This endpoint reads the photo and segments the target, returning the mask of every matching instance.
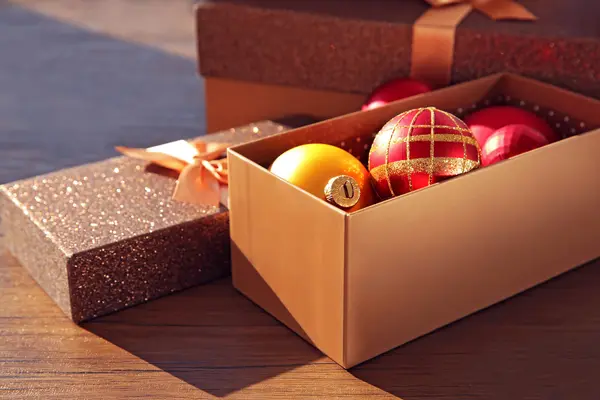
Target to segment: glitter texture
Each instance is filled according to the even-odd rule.
[[[79,322],[148,300],[178,290],[225,276],[229,273],[229,252],[228,213],[225,207],[201,206],[178,202],[170,199],[177,181],[163,171],[152,172],[143,162],[123,157],[102,161],[0,186],[0,210],[7,246],[67,315]],[[239,143],[284,131],[286,127],[270,120],[200,138],[216,142]]]
[[[350,8],[345,0],[309,1],[237,0],[213,0],[200,3],[197,12],[198,45],[201,73],[205,76],[306,88],[368,94],[381,83],[397,77],[407,77],[410,73],[413,23],[430,7],[422,0],[399,1],[375,0],[353,2]],[[600,98],[600,43],[598,39],[597,17],[600,13],[600,2],[587,0],[553,1],[518,0],[540,19],[534,22],[494,21],[478,12],[471,12],[456,29],[452,74],[452,82],[462,82],[499,72],[513,72]]]
[[[464,123],[451,114],[432,107],[426,107],[404,112],[389,120],[380,130],[369,154],[368,167],[380,192],[380,197],[385,197],[382,191],[387,191],[392,197],[414,189],[413,174],[427,175],[427,183],[423,182],[419,175],[417,188],[430,185],[439,177],[458,175],[479,167],[479,146]],[[391,180],[402,177],[402,186],[397,186]],[[436,140],[437,135],[441,135],[440,140]],[[470,144],[465,141],[471,137]],[[407,184],[404,188],[404,178]],[[470,151],[467,150],[468,143]]]
[[[479,167],[479,162],[467,159],[463,159],[440,157],[436,157],[433,161],[429,158],[424,158],[396,161],[385,165],[381,165],[372,169],[371,174],[375,180],[387,179],[386,166],[390,175],[406,175],[414,173],[419,173],[448,176],[454,176],[468,172]]]

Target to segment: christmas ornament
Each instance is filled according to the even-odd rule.
[[[354,211],[375,203],[375,194],[371,185],[369,173],[359,160],[347,152],[335,146],[324,144],[307,144],[290,149],[279,156],[270,167],[270,171],[281,178],[334,205],[349,212]]]
[[[559,139],[557,133],[552,129],[548,123],[534,113],[517,107],[509,106],[495,106],[486,108],[471,114],[465,118],[465,122],[470,129],[480,145],[483,146],[488,138],[497,130],[505,126],[514,124],[525,125],[539,132],[547,138],[548,142],[553,142]]]
[[[428,186],[445,178],[465,173],[480,166],[480,147],[464,122],[453,115],[435,108],[430,107],[411,110],[398,115],[385,124],[376,137],[369,153],[369,170],[375,183],[375,189],[381,198],[389,198]]]
[[[363,111],[383,106],[391,102],[416,95],[428,92],[432,90],[430,86],[423,82],[409,78],[402,78],[389,81],[381,85],[374,90],[365,103],[362,108]]]
[[[549,143],[548,139],[544,135],[528,126],[515,124],[506,126],[494,132],[486,141],[482,149],[482,165],[486,166],[543,146]]]

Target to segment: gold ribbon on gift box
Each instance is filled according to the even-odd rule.
[[[468,14],[474,10],[481,12],[494,20],[511,20],[532,21],[538,18],[515,0],[426,0],[432,7],[418,18],[413,27],[412,57],[411,64],[411,76],[436,86],[444,86],[450,83],[453,60],[456,28]]]
[[[195,204],[218,206],[221,198],[221,185],[228,185],[228,167],[226,158],[219,158],[231,144],[227,143],[215,143],[199,141],[191,141],[179,140],[145,149],[117,146],[116,150],[129,157],[151,162],[162,167],[179,172],[178,180],[173,195],[174,200]]]

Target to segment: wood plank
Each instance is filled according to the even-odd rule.
[[[0,399],[64,399],[160,398],[179,399],[223,398],[242,399],[329,399],[400,398],[411,400],[439,398],[484,399],[526,398],[531,399],[598,399],[597,374],[600,369],[600,262],[594,263],[345,372],[235,291],[228,279],[183,292],[90,322],[81,327],[72,324],[8,253],[0,249]],[[188,0],[88,2],[73,0],[51,2],[22,0],[19,5],[0,1],[0,183],[114,155],[112,145],[149,145],[175,138],[196,136],[203,122],[201,86],[195,74],[192,31],[174,25],[193,23]]]

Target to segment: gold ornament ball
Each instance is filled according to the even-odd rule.
[[[370,205],[374,203],[376,198],[370,180],[370,174],[360,161],[346,151],[334,146],[325,144],[307,144],[290,149],[279,156],[269,168],[272,173],[294,185],[348,212],[352,212]]]

